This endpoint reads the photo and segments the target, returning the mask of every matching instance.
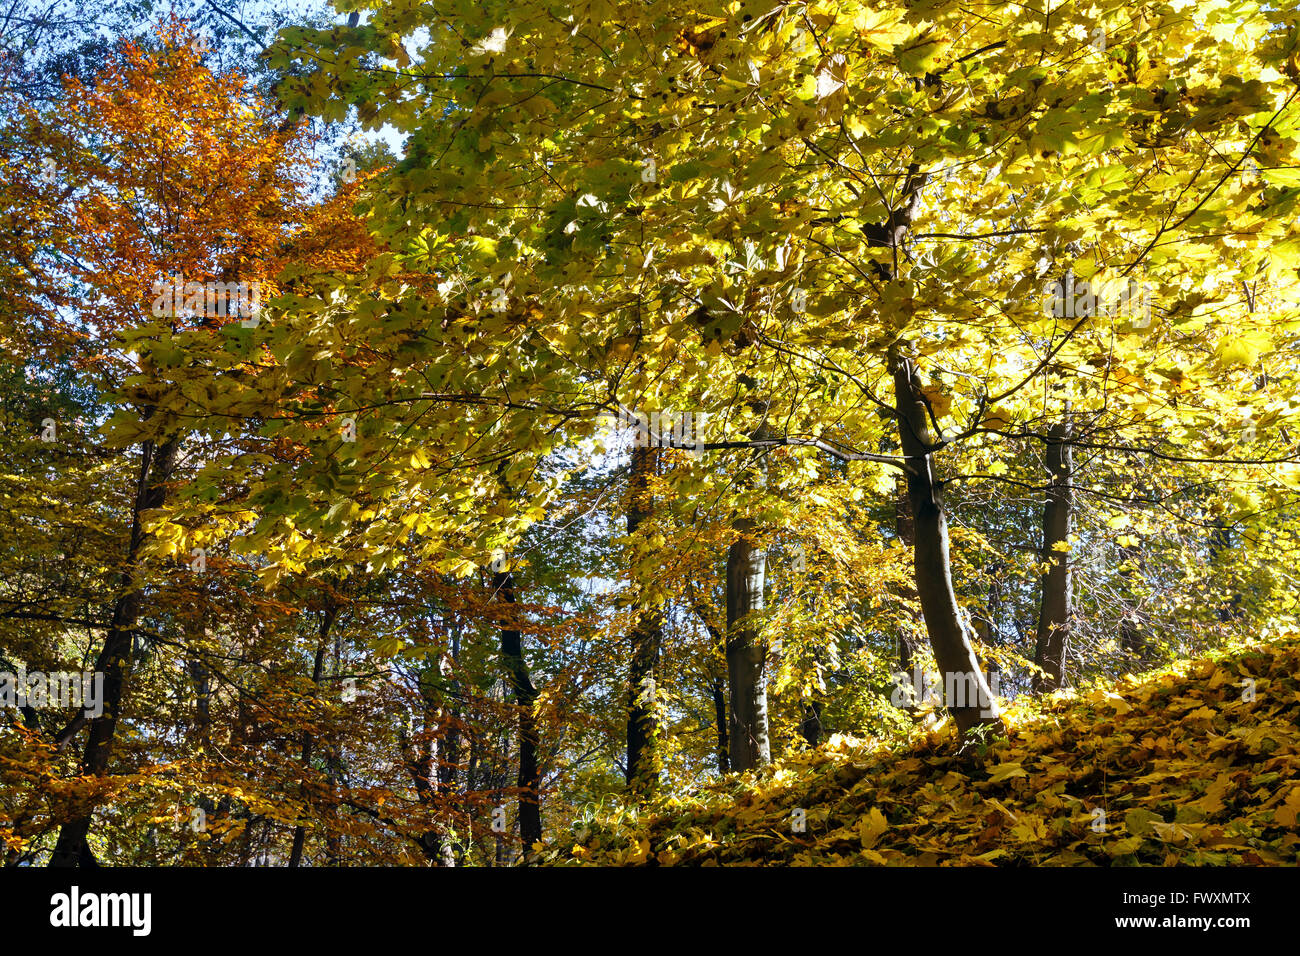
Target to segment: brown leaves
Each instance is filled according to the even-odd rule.
[[[935,745],[918,734],[911,748],[897,753],[845,738],[788,760],[767,773],[718,785],[685,803],[666,801],[653,815],[615,821],[598,851],[594,845],[552,855],[552,863],[633,864],[659,853],[659,862],[704,865],[1059,865],[1280,864],[1295,859],[1300,796],[1300,727],[1297,723],[1300,644],[1294,636],[1278,644],[1236,648],[1231,657],[1190,663],[1180,668],[1048,700],[1040,712],[1015,707],[1007,719],[1008,737],[989,744],[978,767],[960,760],[951,741]]]

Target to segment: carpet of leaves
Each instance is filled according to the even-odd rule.
[[[735,775],[686,799],[665,799],[644,808],[618,807],[581,822],[570,839],[545,851],[542,862],[557,865],[1292,865],[1297,862],[1297,819],[1300,809],[1300,634],[1272,641],[1240,645],[1219,655],[1009,708],[995,737],[959,748],[949,725],[917,732],[901,747],[837,736],[821,748],[797,755],[757,774]]]

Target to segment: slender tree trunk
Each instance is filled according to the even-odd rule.
[[[727,567],[727,623],[726,652],[730,693],[730,765],[733,770],[744,771],[770,763],[770,749],[765,668],[768,649],[761,636],[761,615],[764,605],[765,568],[766,552],[753,538],[755,528],[751,519],[739,518],[734,526],[740,537],[729,548]]]
[[[318,633],[318,645],[314,660],[312,678],[313,684],[319,687],[324,675],[324,665],[330,641],[330,631],[337,613],[337,607],[328,604],[324,610]],[[304,825],[300,824],[295,827],[288,866],[294,868],[300,866],[304,851],[306,830]],[[310,773],[310,764],[314,747],[314,738],[305,730],[301,738],[300,761],[305,775]]]
[[[416,755],[410,766],[420,804],[435,813],[443,812],[447,805],[445,797],[454,791],[459,759],[461,731],[459,706],[446,707],[443,692],[424,688],[422,679],[421,695],[423,703],[422,714],[425,736],[414,748]],[[457,865],[457,850],[445,837],[447,828],[439,827],[425,831],[418,841],[430,864],[452,868]],[[450,660],[459,661],[460,636],[458,624],[451,632]],[[449,696],[454,700],[459,699],[460,682],[453,678],[449,684]],[[436,665],[445,676],[446,657]]]
[[[1142,582],[1145,569],[1145,562],[1140,548],[1128,545],[1120,545],[1119,551],[1123,573],[1128,582],[1131,604],[1123,609],[1119,624],[1120,636],[1120,643],[1126,652],[1141,660],[1146,658],[1146,623],[1140,605],[1139,587]]]
[[[205,660],[201,657],[196,657],[187,662],[191,678],[194,682],[196,727],[198,734],[200,748],[205,755],[211,751],[211,682],[209,669]],[[210,629],[205,629],[205,637],[211,640],[212,634]]]
[[[305,844],[305,827],[300,824],[295,827],[288,864],[289,867],[295,868],[300,866]]]
[[[520,831],[525,854],[530,853],[533,844],[541,840],[542,832],[540,812],[540,775],[537,758],[538,736],[534,706],[538,693],[532,681],[522,650],[521,634],[514,622],[506,620],[500,628],[500,653],[518,711],[518,727],[520,744],[518,785],[521,790],[518,812]],[[499,599],[513,610],[516,600],[513,573],[507,571],[494,573],[494,589]]]
[[[756,525],[751,518],[738,517],[732,522],[736,537],[728,551],[726,574],[726,598],[727,626],[724,645],[727,664],[730,705],[729,734],[730,768],[741,772],[769,764],[771,755],[766,676],[768,648],[762,636],[766,561],[766,550],[759,542]],[[761,417],[752,432],[752,438],[761,439],[767,435],[766,416],[769,405],[763,400],[751,399],[748,407]],[[739,476],[738,483],[747,486],[754,484],[754,468]],[[743,374],[738,381],[753,392],[758,382]]]
[[[414,759],[408,764],[416,791],[418,803],[427,808],[436,807],[435,796],[440,790],[437,765],[439,758],[438,740],[429,739],[431,728],[437,726],[438,707],[425,698],[421,718],[423,737],[413,743]],[[418,842],[429,863],[433,865],[441,864],[443,857],[443,845],[439,832],[435,829],[429,829],[422,833]]]
[[[730,772],[728,719],[725,681],[716,678],[710,686],[714,705],[716,736],[716,754],[719,773],[724,774]]]
[[[707,608],[697,595],[693,585],[688,580],[687,585],[688,599],[712,640],[715,649],[710,655],[710,690],[714,706],[716,741],[715,749],[719,772],[724,775],[730,771],[726,675],[721,672],[718,661],[725,665],[726,641],[724,632],[711,621]]]
[[[110,625],[95,666],[96,672],[104,674],[103,713],[92,720],[81,764],[81,775],[103,776],[107,773],[130,669],[133,640],[143,601],[139,552],[147,537],[140,522],[142,513],[162,506],[166,497],[166,482],[170,480],[175,464],[179,440],[173,439],[156,446],[151,442],[143,443],[125,572],[120,595],[115,602]],[[63,825],[49,863],[50,867],[74,867],[80,865],[96,866],[87,844],[94,807],[90,805],[82,814]]]
[[[823,733],[823,705],[821,701],[815,699],[804,703],[803,715],[799,727],[800,734],[811,748],[820,745]]]
[[[1042,577],[1040,611],[1036,639],[1035,662],[1044,672],[1035,679],[1035,690],[1048,691],[1060,688],[1065,680],[1065,662],[1069,647],[1072,609],[1072,572],[1067,549],[1072,521],[1072,451],[1070,443],[1069,410],[1066,415],[1049,429],[1046,450],[1046,465],[1049,475],[1049,484],[1043,515],[1042,561],[1048,566]]]
[[[442,753],[437,766],[438,792],[443,798],[455,791],[461,751],[461,709],[459,703],[453,703],[450,712],[447,732],[443,741]],[[457,847],[440,839],[441,865],[453,867],[459,863]],[[457,621],[451,630],[451,660],[454,674],[460,658],[460,625]],[[461,701],[461,685],[458,678],[453,677],[450,687],[453,702]]]
[[[996,562],[990,570],[992,578],[987,599],[987,614],[975,618],[974,625],[981,644],[988,648],[1000,644],[997,622],[1001,619],[1003,602],[1002,591],[1002,576],[1006,570],[1000,562]],[[995,658],[986,667],[986,673],[991,688],[996,692],[1000,681],[1001,666]]]
[[[928,406],[915,362],[896,353],[891,356],[901,445],[907,468],[907,484],[914,524],[915,542],[914,552],[916,587],[934,657],[943,677],[944,701],[962,735],[976,726],[996,723],[997,707],[975,654],[956,599],[951,573],[948,530],[942,488],[935,474],[932,453],[934,442],[930,427]]]
[[[1224,519],[1220,517],[1214,520],[1213,526],[1208,538],[1208,564],[1212,569],[1218,564],[1221,557],[1231,549],[1231,531]],[[1240,607],[1242,596],[1240,592],[1234,590],[1230,596],[1218,604],[1216,615],[1220,623],[1226,623],[1241,615]],[[1225,575],[1217,574],[1222,579]]]
[[[637,609],[631,636],[626,777],[629,790],[641,800],[657,792],[660,783],[661,757],[658,751],[658,723],[656,703],[656,668],[660,653],[663,631],[661,610],[657,607],[640,604]],[[649,481],[655,469],[656,448],[634,448],[632,455],[627,522],[628,536],[633,539],[644,521],[650,517],[653,507]]]

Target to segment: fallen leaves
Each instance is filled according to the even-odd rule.
[[[1015,707],[1006,718],[1007,738],[994,741],[973,758],[959,754],[955,741],[918,733],[909,748],[896,751],[840,735],[816,751],[799,754],[760,774],[732,777],[689,800],[611,818],[600,829],[601,849],[591,842],[551,852],[550,864],[767,865],[1280,865],[1297,859],[1300,763],[1300,642],[1295,635],[1276,643],[1239,646],[1221,657],[1190,662],[1145,676],[1044,699],[1037,710]],[[804,829],[792,828],[792,810],[803,809]],[[1243,677],[1255,681],[1254,699],[1242,691]]]

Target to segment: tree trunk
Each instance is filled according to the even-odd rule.
[[[458,677],[453,677],[449,687],[453,703],[451,707],[447,732],[442,743],[442,752],[437,764],[438,794],[444,798],[455,791],[461,751],[461,712],[462,688]],[[460,623],[456,622],[451,629],[451,657],[453,674],[458,673],[460,654]],[[441,856],[439,861],[443,866],[452,867],[458,865],[459,851],[458,846],[451,845],[440,839]]]
[[[120,593],[115,603],[110,625],[95,666],[95,672],[104,674],[102,714],[92,720],[81,766],[81,775],[104,776],[108,770],[120,711],[130,670],[133,639],[143,601],[141,576],[138,565],[138,554],[146,539],[141,522],[142,513],[162,506],[166,497],[166,485],[175,466],[178,441],[173,438],[156,447],[151,441],[143,444],[125,572]],[[90,805],[82,814],[63,825],[49,863],[51,867],[95,866],[94,859],[88,847],[88,838],[94,807]]]
[[[1146,660],[1146,624],[1140,604],[1141,600],[1139,593],[1145,570],[1145,561],[1140,548],[1128,545],[1120,545],[1121,568],[1128,583],[1130,604],[1123,607],[1119,624],[1120,644],[1126,652],[1139,660]]]
[[[997,707],[975,654],[959,610],[951,576],[948,529],[941,485],[935,475],[932,454],[934,443],[928,419],[929,411],[915,362],[896,353],[891,355],[901,446],[906,463],[908,492],[914,524],[915,543],[914,554],[916,587],[934,657],[943,676],[943,698],[961,735],[977,726],[996,723]]]
[[[730,771],[726,676],[721,673],[721,664],[725,664],[726,641],[724,632],[711,621],[707,608],[697,596],[693,586],[688,579],[687,586],[688,599],[712,640],[714,647],[710,657],[709,679],[711,696],[714,704],[716,743],[715,750],[719,772],[724,775]]]
[[[313,666],[312,678],[313,684],[319,687],[324,677],[324,665],[330,641],[330,633],[337,611],[336,606],[328,605],[324,610],[318,633],[319,638]],[[294,868],[300,866],[304,851],[306,830],[305,825],[300,824],[295,827],[288,866]],[[310,765],[314,747],[314,740],[309,732],[304,731],[301,738],[300,760],[305,776],[311,774]]]
[[[823,733],[823,703],[819,700],[813,699],[804,704],[803,713],[799,728],[800,734],[810,747],[816,747],[820,744]]]
[[[724,644],[729,686],[729,762],[732,770],[742,772],[771,763],[766,678],[767,646],[762,637],[762,613],[764,604],[766,549],[758,543],[757,528],[752,518],[736,517],[732,523],[737,539],[729,546],[726,570],[726,601],[727,625]],[[747,405],[760,418],[750,435],[759,441],[766,437],[768,402],[752,397]],[[749,487],[754,483],[754,469],[747,469],[737,476],[737,485]],[[752,391],[756,391],[758,383],[747,375],[740,375],[739,383]]]
[[[1065,660],[1068,652],[1072,603],[1072,573],[1067,549],[1072,521],[1072,451],[1070,443],[1069,410],[1049,431],[1046,449],[1046,466],[1050,477],[1043,516],[1042,561],[1048,566],[1042,577],[1040,611],[1036,639],[1035,662],[1044,672],[1035,678],[1034,686],[1039,692],[1059,689],[1065,680]]]
[[[412,776],[418,802],[426,808],[435,807],[437,803],[435,798],[441,788],[438,783],[439,741],[428,738],[436,726],[440,710],[436,704],[425,698],[421,713],[422,738],[410,745],[415,757],[408,762],[408,768]],[[437,828],[423,831],[418,842],[430,865],[440,865],[443,860],[443,843]]]
[[[764,605],[765,565],[766,551],[753,540],[754,524],[750,519],[739,518],[734,526],[740,537],[730,546],[727,563],[727,618],[726,653],[730,694],[730,720],[729,725],[730,765],[733,770],[744,771],[770,763],[770,748],[765,670],[767,648],[761,637],[761,615]]]
[[[541,840],[542,832],[540,813],[540,774],[537,759],[538,735],[534,705],[538,693],[532,681],[522,650],[521,634],[515,622],[508,619],[502,622],[500,633],[500,653],[517,708],[520,746],[517,782],[520,790],[518,817],[525,855],[529,854],[534,843]],[[499,599],[513,610],[516,600],[513,573],[507,571],[494,573],[494,589]]]
[[[1207,563],[1210,568],[1215,569],[1215,579],[1226,580],[1229,576],[1217,567],[1222,556],[1230,552],[1232,544],[1230,528],[1222,517],[1218,517],[1213,520],[1212,529],[1208,537],[1208,549]],[[1230,596],[1219,602],[1216,612],[1217,620],[1223,624],[1241,616],[1241,593],[1234,589]]]
[[[211,753],[211,680],[208,666],[203,658],[196,657],[188,661],[189,674],[194,683],[196,726],[201,750],[205,755]],[[210,642],[212,635],[211,629],[205,629],[205,636]]]
[[[730,772],[729,753],[728,720],[726,697],[726,688],[724,683],[721,679],[712,681],[711,690],[715,714],[716,744],[715,749],[719,773],[724,774]]]
[[[638,799],[648,798],[657,791],[660,783],[661,757],[658,751],[658,725],[656,709],[656,666],[659,658],[663,632],[661,612],[658,607],[638,604],[631,635],[626,777],[629,789]],[[634,539],[638,529],[653,511],[649,478],[654,473],[656,449],[647,447],[633,449],[627,515],[628,536]]]
[[[974,626],[981,643],[987,648],[1001,644],[997,622],[1001,619],[1003,602],[1002,589],[1002,577],[1006,570],[1001,562],[996,562],[989,570],[991,578],[987,600],[987,614],[975,617]],[[996,658],[992,658],[992,662],[986,665],[986,673],[991,689],[997,692],[1000,680],[1001,667]]]

